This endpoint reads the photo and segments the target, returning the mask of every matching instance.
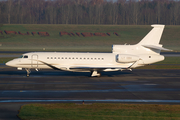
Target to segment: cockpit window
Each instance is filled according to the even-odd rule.
[[[28,58],[28,56],[26,55],[22,58]]]
[[[22,55],[18,58],[23,58],[23,55]]]

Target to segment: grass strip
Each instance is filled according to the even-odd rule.
[[[0,29],[2,31],[6,30],[9,31],[14,31],[18,32],[19,31],[23,33],[30,32],[28,33],[35,32],[47,32],[51,35],[49,36],[42,36],[37,34],[33,35],[32,34],[28,35],[22,35],[8,34],[8,35],[3,32],[3,35],[0,34],[0,43],[1,45],[0,50],[10,51],[13,50],[17,51],[29,50],[31,49],[40,51],[44,48],[49,51],[49,50],[56,51],[69,51],[73,49],[73,51],[107,51],[111,52],[111,48],[112,44],[134,44],[138,43],[152,28],[148,25],[71,25],[43,24],[8,24],[4,24]],[[176,51],[180,50],[179,43],[180,45],[179,38],[179,34],[180,26],[166,26],[165,30],[164,30],[161,42],[165,47]],[[112,35],[103,37],[97,36],[90,37],[76,36],[78,35],[72,36],[66,35],[60,36],[58,33],[62,31],[71,32],[75,33],[78,32],[80,33],[85,32],[96,33],[94,32],[101,33],[109,33]],[[116,32],[121,36],[117,36],[112,33]],[[93,50],[89,49],[93,46]]]
[[[0,63],[5,63],[15,58],[11,57],[9,58],[0,58]]]
[[[154,64],[180,64],[180,57],[165,57],[165,60],[164,60],[160,62]]]
[[[180,65],[174,65],[176,64],[172,65],[164,65],[166,64],[162,65],[156,65],[152,64],[154,65],[149,65],[137,68],[134,69],[180,69]]]
[[[21,107],[20,112],[18,115],[19,118],[23,120],[55,120],[59,119],[64,120],[104,120],[108,119],[109,120],[145,120],[143,119],[150,120],[154,119],[157,120],[169,120],[167,119],[175,120],[180,119],[180,105],[156,105],[150,104],[152,105],[142,104],[135,104],[105,103],[84,104],[65,103],[61,103],[59,104],[28,104]]]
[[[180,57],[165,57],[165,60],[154,64],[148,65],[141,67],[135,69],[180,69]]]

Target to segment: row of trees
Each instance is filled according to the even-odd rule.
[[[171,25],[180,25],[180,1],[168,0],[143,0],[139,1],[135,0],[118,0],[115,2],[111,1],[97,0],[2,0],[0,3],[0,24],[114,24],[137,25],[142,25],[158,23],[162,24]]]

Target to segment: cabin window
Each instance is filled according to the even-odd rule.
[[[57,58],[60,59],[60,57]]]
[[[53,57],[50,58],[53,59]]]
[[[49,57],[46,58],[49,59]]]
[[[101,59],[104,60],[104,58]]]
[[[69,59],[71,59],[70,56]]]
[[[28,56],[26,55],[22,58],[28,58]]]
[[[64,58],[67,59],[67,58],[68,57]]]
[[[56,59],[56,57],[53,58]]]
[[[62,59],[64,59],[63,56]]]
[[[73,57],[72,59],[74,59]]]

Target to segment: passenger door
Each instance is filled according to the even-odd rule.
[[[38,55],[34,54],[33,56],[32,54],[31,61],[31,67],[34,68],[38,68]]]

